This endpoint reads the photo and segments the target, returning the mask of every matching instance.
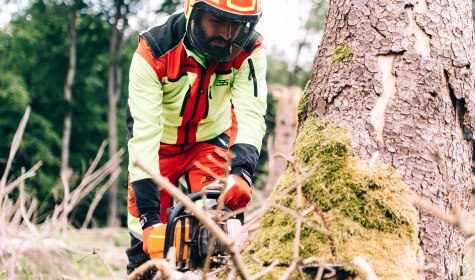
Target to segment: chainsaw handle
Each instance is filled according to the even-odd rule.
[[[168,220],[166,228],[165,236],[164,249],[164,253],[163,257],[166,258],[169,248],[172,246],[175,239],[175,229],[178,219],[184,212],[186,208],[180,201],[174,208],[170,215],[168,216]],[[218,199],[222,192],[218,190],[206,190],[206,199]],[[203,195],[203,191],[200,191],[187,195],[188,198],[194,202],[201,200]]]

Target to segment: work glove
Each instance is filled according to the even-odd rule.
[[[226,182],[226,187],[224,191],[224,205],[233,211],[242,208],[246,207],[251,200],[252,196],[251,195],[251,190],[250,185],[242,176],[232,174],[227,177]]]
[[[143,231],[142,237],[143,247],[143,251],[148,254],[148,243],[149,237],[152,231],[162,225],[162,224],[158,215],[158,213],[154,212],[150,212],[140,217],[140,223],[142,227]]]

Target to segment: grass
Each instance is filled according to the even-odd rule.
[[[100,258],[97,254],[93,254],[94,248],[98,249],[100,255],[111,269],[116,279],[124,279],[126,275],[126,269],[127,259],[125,251],[129,243],[129,237],[127,229],[118,228],[114,229],[104,228],[106,229],[80,230],[70,230],[57,237],[50,239],[56,241],[60,244],[64,244],[64,247],[47,252],[43,251],[34,251],[16,256],[6,255],[0,257],[1,263],[6,264],[4,268],[0,269],[0,279],[10,279],[10,274],[9,269],[12,262],[16,262],[15,279],[62,279],[63,275],[76,279],[112,279],[105,265],[101,262]]]

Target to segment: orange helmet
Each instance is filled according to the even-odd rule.
[[[184,7],[184,12],[187,19],[187,38],[192,47],[205,56],[208,60],[223,61],[229,60],[234,58],[238,55],[249,39],[255,33],[254,29],[262,14],[260,0],[185,0]],[[205,14],[210,14],[221,21],[223,25],[231,23],[231,28],[235,28],[235,34],[229,38],[213,37],[213,27],[203,23],[203,18],[206,18]],[[211,42],[215,39],[220,42],[214,44]],[[222,24],[218,24],[218,29]]]

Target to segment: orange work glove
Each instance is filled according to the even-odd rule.
[[[143,231],[142,237],[143,247],[144,252],[148,254],[148,240],[150,235],[153,230],[161,225],[160,220],[157,213],[155,212],[151,212],[141,216],[140,221]]]
[[[226,186],[224,193],[224,202],[225,206],[234,211],[235,210],[246,207],[251,200],[252,196],[251,195],[251,189],[248,183],[241,177],[237,175],[229,175],[226,181],[227,188]]]

